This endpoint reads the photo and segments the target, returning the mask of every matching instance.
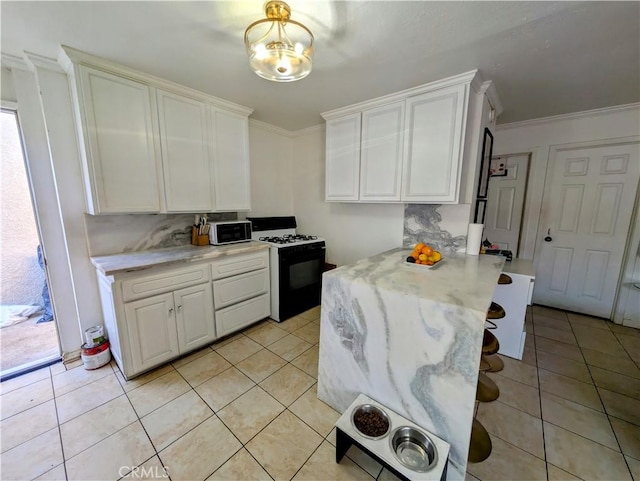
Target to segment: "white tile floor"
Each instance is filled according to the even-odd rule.
[[[334,462],[335,433],[332,428],[339,414],[316,398],[319,325],[319,312],[317,308],[282,323],[265,322],[126,383],[115,363],[94,371],[56,365],[0,384],[1,479],[100,480],[116,479],[231,480],[308,480],[395,479],[386,469],[353,447],[340,464]],[[485,462],[469,465],[467,479],[550,480],[571,479],[640,480],[640,331],[622,328],[600,320],[535,306],[530,312],[527,327],[529,334],[523,362],[505,358],[505,370],[491,375],[501,389],[499,400],[479,406],[478,417],[492,435],[493,453]]]

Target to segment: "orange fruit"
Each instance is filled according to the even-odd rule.
[[[432,260],[427,260],[426,262],[425,260],[425,264],[430,266],[434,265],[434,261]]]
[[[421,253],[426,255],[428,256],[432,254],[433,250],[433,248],[427,245],[421,249]]]
[[[425,244],[421,242],[415,245],[414,250],[419,251],[425,246]]]

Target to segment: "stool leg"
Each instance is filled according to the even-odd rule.
[[[482,424],[475,418],[473,420],[468,457],[468,462],[473,463],[478,463],[488,458],[492,450],[492,444],[490,436]]]
[[[490,402],[496,400],[499,396],[500,392],[498,387],[496,383],[484,373],[480,372],[479,374],[477,387],[476,394],[476,400],[482,402]]]
[[[504,362],[497,353],[492,355],[487,355],[483,356],[485,360],[489,366],[488,372],[498,372],[504,369]]]

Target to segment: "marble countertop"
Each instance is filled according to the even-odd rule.
[[[221,246],[196,246],[190,245],[141,251],[119,254],[91,257],[91,262],[103,275],[112,275],[122,272],[144,269],[161,265],[208,260],[225,256],[255,252],[269,248],[268,244],[256,241],[232,244]]]
[[[535,269],[532,261],[527,259],[518,259],[516,258],[509,262],[506,262],[503,269],[503,273],[513,274],[517,274],[531,277],[535,279]]]
[[[469,256],[461,253],[449,254],[432,269],[414,264],[408,265],[404,261],[411,251],[411,249],[397,248],[359,261],[354,264],[337,268],[324,274],[325,277],[337,276],[354,282],[372,285],[376,288],[419,298],[462,307],[485,313],[493,294],[499,276],[505,263],[505,258],[498,256]]]

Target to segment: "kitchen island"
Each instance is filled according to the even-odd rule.
[[[447,479],[464,479],[474,406],[484,322],[504,261],[501,257],[452,254],[431,269],[415,265],[405,265],[404,260],[411,250],[398,248],[325,273],[323,281],[318,386],[318,397],[342,414],[361,392],[367,395],[450,443],[451,449]]]

